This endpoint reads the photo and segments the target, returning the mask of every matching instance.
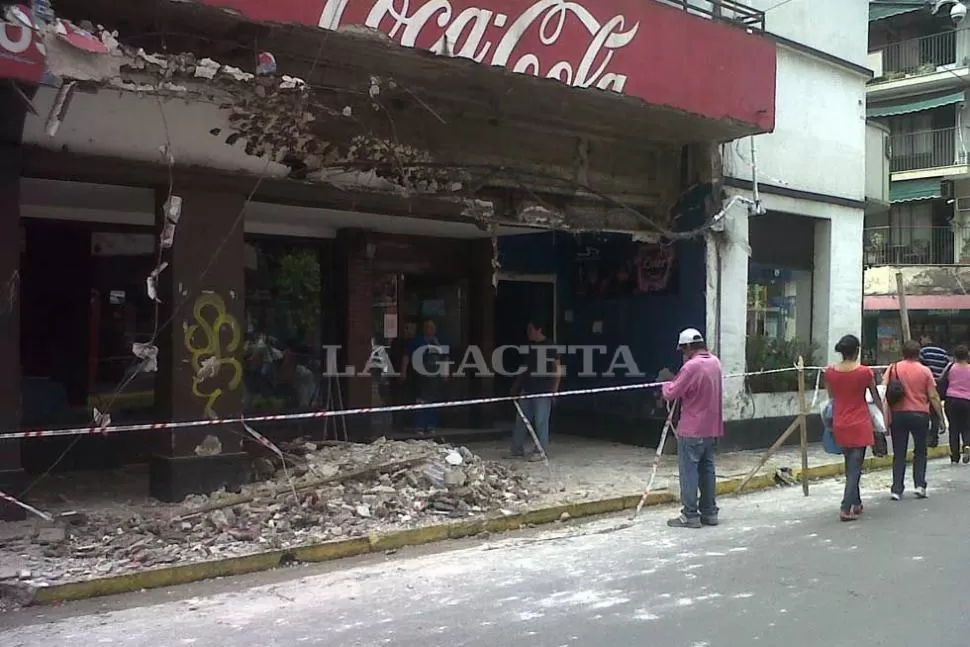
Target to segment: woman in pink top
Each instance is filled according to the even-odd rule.
[[[961,438],[963,442],[962,460],[965,464],[970,463],[970,351],[965,344],[954,348],[954,361],[945,371],[942,380],[946,385],[946,391],[944,395],[946,402],[946,413],[950,423],[950,433],[951,463],[958,464],[961,454]]]
[[[909,437],[913,436],[914,444],[913,477],[916,497],[926,499],[927,439],[930,423],[931,404],[941,420],[945,420],[935,381],[929,368],[918,360],[921,348],[919,342],[911,340],[904,343],[902,351],[903,359],[887,368],[882,380],[886,387],[885,409],[887,421],[890,425],[893,448],[893,483],[891,491],[892,500],[899,501],[903,494],[906,466],[906,459]],[[890,404],[893,381],[900,381],[905,392],[900,400]]]

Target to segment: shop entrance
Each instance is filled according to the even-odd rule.
[[[397,403],[414,403],[420,393],[411,366],[407,380],[401,374],[404,361],[422,337],[426,322],[432,322],[440,345],[448,346],[448,359],[458,365],[468,345],[468,280],[440,275],[414,274],[386,274],[376,277],[373,304],[373,322],[372,335],[375,341],[389,348],[389,358],[397,374],[387,380],[381,397]],[[446,401],[469,398],[471,377],[461,376],[447,378],[430,378],[440,380],[434,390],[438,399]],[[464,408],[439,409],[439,429],[467,429],[470,425],[470,411]],[[393,429],[399,433],[407,433],[416,429],[414,412],[398,412],[393,415]]]
[[[527,345],[526,328],[530,318],[539,318],[552,328],[547,334],[556,341],[556,305],[555,292],[556,284],[554,275],[507,275],[500,277],[495,304],[495,347]],[[514,378],[496,374],[495,381],[495,396],[509,396]],[[511,370],[523,360],[520,354],[511,349],[507,349],[502,356],[503,367]],[[515,415],[513,407],[503,406],[498,408],[496,414],[501,420],[513,419]]]

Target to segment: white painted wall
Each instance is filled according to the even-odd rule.
[[[762,205],[768,210],[815,218],[815,253],[811,317],[813,342],[817,344],[823,359],[833,359],[835,342],[846,333],[860,334],[862,322],[862,240],[866,186],[865,75],[788,47],[779,46],[778,53],[775,132],[754,137],[760,182],[802,192],[859,201],[860,207],[837,206],[808,196],[795,198],[761,192]],[[866,62],[868,33],[868,4],[861,0],[795,0],[768,13],[768,30],[863,66]],[[743,371],[746,342],[748,261],[747,245],[748,217],[745,207],[735,207],[727,217],[727,231],[734,241],[722,256],[722,297],[720,329],[720,349],[727,373]],[[741,380],[728,380],[725,391],[725,417],[729,420],[795,415],[795,406],[785,413],[790,397],[764,394],[762,406],[752,406],[752,397],[744,392]],[[752,178],[750,138],[730,143],[721,148],[726,175],[748,180]],[[709,336],[716,337],[716,263],[709,243],[708,318]],[[778,2],[754,0],[748,3],[763,9]],[[729,194],[753,197],[750,191],[731,190]]]
[[[779,45],[778,53],[776,103],[776,127],[774,132],[754,137],[760,180],[765,183],[863,201],[865,195],[865,76]],[[750,139],[743,139],[726,146],[725,171],[726,175],[751,180],[751,164]]]

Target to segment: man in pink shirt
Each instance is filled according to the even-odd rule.
[[[717,525],[715,457],[718,439],[723,436],[723,403],[722,390],[723,376],[720,360],[709,352],[700,331],[689,328],[680,333],[678,345],[686,360],[676,378],[662,387],[663,398],[670,402],[680,401],[680,418],[677,430],[678,460],[682,508],[681,515],[668,521],[668,526],[688,528]]]

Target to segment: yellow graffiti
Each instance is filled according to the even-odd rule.
[[[192,393],[197,397],[206,399],[203,413],[210,418],[216,417],[213,406],[223,394],[223,389],[216,387],[206,393],[200,389],[201,384],[218,376],[223,366],[229,366],[233,371],[233,375],[228,384],[229,391],[235,391],[240,385],[243,374],[241,363],[232,355],[239,349],[242,337],[238,322],[233,316],[227,313],[224,300],[218,294],[203,294],[195,301],[193,312],[196,323],[185,328],[184,343],[186,348],[191,354],[191,363],[194,373],[192,387]],[[203,363],[214,357],[214,374],[202,375]],[[224,327],[229,330],[230,338],[225,348],[229,356],[223,356],[222,331]],[[204,336],[203,344],[197,347],[192,341],[200,330]],[[214,317],[211,321],[205,318],[206,310],[211,310]]]

